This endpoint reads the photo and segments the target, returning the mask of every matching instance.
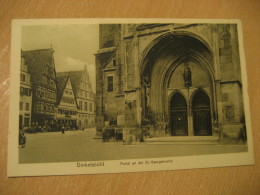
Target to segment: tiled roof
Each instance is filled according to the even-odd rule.
[[[25,60],[25,64],[29,65],[28,66],[28,69],[31,75],[32,82],[36,83],[41,82],[42,74],[43,74],[45,70],[45,66],[48,65],[53,68],[55,68],[53,57],[53,52],[54,52],[52,48],[48,49],[33,50],[27,51],[22,51],[22,56],[23,56]]]
[[[91,83],[89,79],[89,75],[87,69],[85,68],[84,70],[76,71],[63,72],[59,72],[57,73],[57,77],[65,76],[69,76],[70,77],[73,90],[73,91],[76,97],[77,91],[78,93],[78,88],[82,78],[82,76],[84,73],[87,79],[87,81],[85,81],[91,85]],[[91,88],[90,92],[94,92],[92,90],[92,85]]]
[[[64,90],[66,86],[67,82],[69,78],[68,76],[63,76],[59,77],[57,74],[57,101],[58,105],[59,105],[63,95]]]
[[[83,71],[72,71],[68,72],[68,73],[71,80],[72,87],[75,95],[77,96],[78,89],[81,79]]]

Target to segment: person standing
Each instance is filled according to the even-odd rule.
[[[63,124],[61,130],[62,130],[62,134],[66,133],[65,132],[65,126]]]
[[[26,140],[26,135],[25,137],[24,133],[22,133],[22,141],[23,139],[22,144],[22,148],[25,148]]]
[[[23,149],[25,147],[26,141],[26,136],[25,136],[23,131],[21,130],[19,130],[19,147],[20,145]]]

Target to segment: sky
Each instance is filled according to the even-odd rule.
[[[98,52],[99,38],[99,29],[98,24],[78,24],[76,25],[38,25],[22,26],[22,38],[21,49],[25,51],[29,50],[44,49],[52,47],[54,50],[54,57],[56,69],[56,72],[61,72],[79,70],[83,70],[85,65],[86,65],[89,73],[90,79],[94,93],[96,91],[95,68],[95,58],[94,54]]]

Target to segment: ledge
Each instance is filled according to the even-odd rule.
[[[107,47],[109,48],[105,48],[99,49],[95,55],[97,55],[110,52],[114,52],[116,49],[116,47]]]

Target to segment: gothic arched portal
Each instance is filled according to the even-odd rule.
[[[165,36],[153,45],[147,53],[144,58],[141,70],[141,75],[142,87],[141,91],[142,95],[141,99],[142,105],[142,118],[149,122],[149,113],[153,113],[154,121],[158,124],[168,124],[172,136],[208,136],[212,135],[212,117],[216,118],[216,106],[215,102],[216,98],[214,78],[214,61],[212,51],[201,41],[195,37],[184,34],[185,35],[171,35]],[[208,93],[207,95],[204,90]]]
[[[194,135],[197,136],[207,136],[212,135],[211,115],[210,100],[210,99],[206,93],[201,90],[198,90],[193,97],[192,102],[192,109],[193,121]]]
[[[180,136],[184,136],[188,135],[188,131],[187,114],[187,104],[185,98],[178,92],[172,96],[172,97],[170,101],[170,119],[171,135]]]

